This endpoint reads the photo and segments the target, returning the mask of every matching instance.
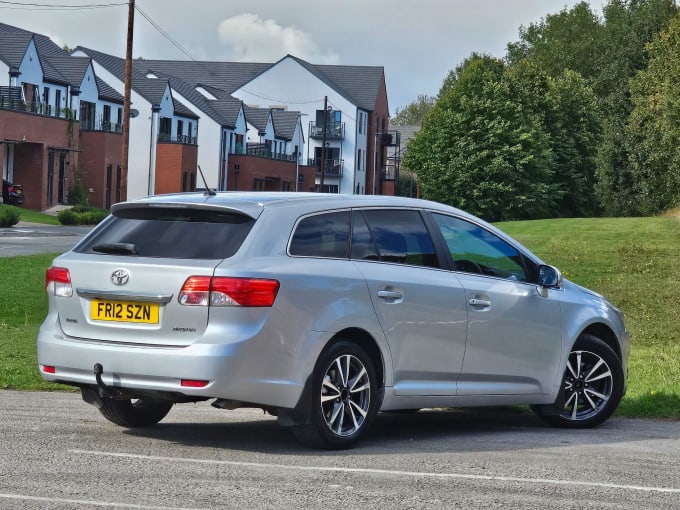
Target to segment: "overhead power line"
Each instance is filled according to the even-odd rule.
[[[127,4],[126,2],[99,4],[50,4],[27,2],[8,1],[0,0],[0,8],[20,10],[44,10],[48,11],[71,10],[86,10],[106,8],[122,6]]]

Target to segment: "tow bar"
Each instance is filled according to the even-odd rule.
[[[102,398],[125,399],[130,398],[127,394],[119,389],[106,385],[103,381],[102,377],[103,371],[103,366],[99,363],[95,363],[93,371],[97,385],[96,388],[89,386],[85,386],[81,387],[81,394],[84,401],[100,409],[104,406]]]

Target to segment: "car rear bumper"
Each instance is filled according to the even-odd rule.
[[[102,380],[106,386],[139,392],[160,392],[198,398],[220,398],[269,407],[294,408],[302,394],[305,377],[296,378],[278,372],[284,367],[292,365],[282,362],[277,367],[264,357],[256,355],[261,338],[256,337],[233,343],[197,343],[184,347],[179,347],[97,341],[66,336],[53,316],[49,316],[39,331],[37,343],[38,361],[42,377],[48,381],[80,386],[97,384],[94,372],[95,363],[103,366]],[[187,387],[182,385],[182,380],[208,381],[205,387]],[[52,367],[53,373],[45,371],[44,366]]]

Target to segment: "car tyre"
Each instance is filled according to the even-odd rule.
[[[609,418],[617,407],[623,395],[624,377],[621,361],[615,352],[599,338],[590,334],[584,334],[579,337],[570,353],[561,388],[562,393],[557,401],[562,404],[542,405],[532,405],[532,409],[539,417],[550,425],[568,428],[587,428],[599,425]]]
[[[336,449],[343,449],[351,447],[367,432],[380,407],[378,383],[372,360],[365,350],[352,341],[341,340],[327,347],[320,356],[316,364],[311,381],[311,422],[306,425],[294,426],[292,430],[296,438],[302,443],[315,448]]]
[[[154,425],[161,421],[168,414],[174,403],[148,398],[120,400],[109,398],[104,398],[102,407],[99,409],[101,414],[108,420],[120,426],[133,428],[140,427],[146,427]]]

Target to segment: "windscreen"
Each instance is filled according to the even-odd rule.
[[[222,259],[230,257],[238,250],[256,221],[248,216],[231,211],[225,211],[201,209],[147,207],[119,210],[85,243],[77,247],[76,251],[80,253],[127,255],[141,257],[188,259]]]

